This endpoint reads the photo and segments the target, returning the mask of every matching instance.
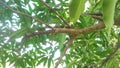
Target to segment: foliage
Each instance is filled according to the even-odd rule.
[[[104,26],[103,22],[100,20],[103,16],[98,16],[99,14],[97,13],[102,13],[102,8],[103,8],[101,0],[87,0],[84,4],[88,3],[90,5],[89,8],[82,13],[81,14],[78,21],[71,25],[69,25],[69,19],[70,21],[69,14],[69,1],[67,0],[43,0],[45,1],[39,0],[0,0],[0,68],[5,68],[8,63],[14,67],[17,68],[35,68],[40,65],[42,64],[48,68],[55,66],[57,67],[57,64],[67,68],[98,68],[102,63],[105,58],[114,51],[116,46],[115,45],[120,42],[120,23],[114,25],[111,31],[110,41],[107,40],[106,31],[104,30]],[[118,68],[120,63],[120,54],[119,56],[120,51],[118,50],[106,63],[103,67],[110,68]],[[120,18],[120,0],[118,0],[118,1],[115,8],[115,18]],[[94,28],[90,26],[94,26],[96,28]],[[103,25],[98,26],[100,25],[98,24],[103,24]],[[100,19],[97,18],[100,17]],[[109,44],[107,43],[110,42]]]

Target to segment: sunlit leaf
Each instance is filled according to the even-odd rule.
[[[117,0],[103,0],[103,18],[106,28],[108,36],[108,38],[109,38],[111,31],[111,29],[114,23],[114,17],[115,7]],[[108,2],[109,2],[109,3],[108,4]]]
[[[70,18],[70,22],[76,22],[79,18],[80,14],[83,12],[85,7],[84,8],[85,4],[85,0],[71,0],[71,2],[69,8]]]

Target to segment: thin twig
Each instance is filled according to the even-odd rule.
[[[58,62],[57,61],[54,68],[57,68],[60,63],[62,62],[62,58],[65,56],[66,52],[70,46],[73,42],[74,40],[78,35],[73,35],[73,36],[66,44],[66,46],[63,52],[62,53],[62,54],[59,59]]]
[[[42,24],[45,24],[48,28],[52,28],[53,30],[53,27],[52,27],[41,20],[32,16],[27,14],[13,9],[6,4],[1,1],[0,2],[1,3],[7,8],[15,13],[20,14],[24,16],[28,17],[35,20],[36,21]]]
[[[120,46],[120,44],[117,44],[113,52],[109,54],[106,58],[106,59],[103,60],[99,68],[103,68],[104,64],[106,64],[109,59],[119,50]]]
[[[47,8],[51,10],[57,15],[59,19],[63,21],[69,28],[70,26],[67,21],[64,20],[63,17],[61,17],[59,13],[52,8],[46,3],[42,0],[40,0]]]

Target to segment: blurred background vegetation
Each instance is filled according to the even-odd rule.
[[[70,41],[73,36],[74,33],[72,34],[66,32],[60,31],[62,32],[55,32],[54,30],[55,28],[68,29],[84,29],[94,25],[103,23],[103,22],[97,19],[93,18],[93,15],[89,15],[91,14],[102,13],[102,5],[101,0],[86,0],[85,5],[86,6],[85,10],[80,16],[79,20],[75,23],[71,25],[68,28],[69,20],[69,13],[68,9],[69,5],[69,0],[43,0],[45,1],[39,0],[0,0],[0,68],[6,68],[6,67],[9,62],[9,66],[11,66],[14,68],[35,68],[40,65],[43,64],[43,66],[48,66],[45,68],[52,68],[58,64],[56,64],[57,62],[61,65],[57,67],[60,68],[99,68],[103,61],[109,54],[113,52],[116,44],[120,42],[120,23],[116,25],[113,26],[110,41],[107,41],[106,37],[106,33],[104,29],[105,28],[97,30],[95,28],[94,31],[87,33],[77,34],[77,36],[71,41]],[[106,68],[119,68],[120,66],[120,51],[118,50],[106,63],[104,66]],[[120,18],[120,0],[117,1],[115,12],[115,18]],[[60,61],[61,56],[65,57],[62,57],[62,61]],[[69,48],[66,47],[70,45]]]

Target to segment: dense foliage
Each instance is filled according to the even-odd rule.
[[[102,4],[102,0],[86,0],[85,4],[85,8],[88,4],[90,6],[86,8],[85,9],[84,11],[80,16],[78,21],[72,24],[69,23],[70,18],[69,15],[69,0],[16,0],[0,0],[0,68],[6,68],[7,65],[17,68],[35,68],[40,65],[47,66],[47,68],[51,68],[55,67],[56,68],[61,66],[67,68],[97,68],[101,67],[110,68],[119,68],[120,66],[120,54],[119,47],[118,45],[116,49],[116,44],[120,42],[120,0],[118,0],[118,1],[115,8],[115,25],[112,27],[110,39],[108,42],[105,29],[105,26],[102,19],[102,13],[103,8]]]

